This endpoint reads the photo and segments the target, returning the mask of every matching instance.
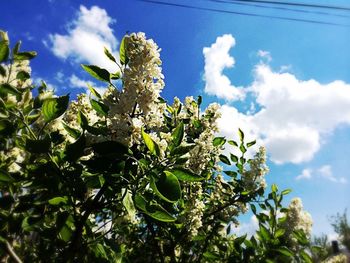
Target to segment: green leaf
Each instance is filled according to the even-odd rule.
[[[275,250],[278,252],[283,255],[288,257],[292,257],[294,256],[293,252],[286,247],[284,246],[281,247]]]
[[[220,156],[219,154],[219,157],[220,161],[228,165],[231,165],[231,163],[228,158],[227,156],[221,154]]]
[[[238,132],[241,143],[242,142],[244,141],[244,133],[243,132],[239,127]]]
[[[250,142],[248,142],[247,145],[248,148],[256,144],[256,140]]]
[[[79,138],[79,139],[74,142],[74,143],[66,145],[65,154],[68,159],[70,159],[74,161],[80,158],[80,157],[84,155],[84,151],[86,143],[85,137],[83,133]]]
[[[30,78],[30,74],[28,72],[24,71],[21,71],[17,73],[16,78],[20,80],[24,81]]]
[[[286,195],[290,193],[291,192],[293,191],[290,189],[285,189],[287,190],[283,190],[281,193],[282,195]]]
[[[207,250],[204,254],[203,252],[203,256],[211,262],[217,260],[221,259],[220,258],[220,255],[216,253],[208,251]]]
[[[89,91],[90,89],[91,94],[92,94],[97,98],[101,99],[101,95],[88,83],[87,84]]]
[[[28,52],[20,52],[16,54],[14,54],[14,60],[30,60],[37,56],[37,53],[34,51],[30,51]]]
[[[71,229],[66,225],[64,225],[61,229],[59,233],[60,237],[63,241],[68,242],[71,238],[72,234],[73,234]]]
[[[251,208],[253,213],[256,214],[256,208],[254,204],[251,204]]]
[[[232,162],[237,163],[238,161],[238,157],[236,155],[232,154],[230,154],[230,158]]]
[[[239,148],[242,153],[244,154],[247,150],[243,144],[244,143],[242,143]]]
[[[312,263],[313,261],[309,254],[308,255],[305,251],[301,251],[300,253],[302,257],[304,260],[304,262],[308,263]]]
[[[27,139],[26,142],[25,148],[28,152],[33,153],[48,153],[51,146],[51,142],[49,138],[47,136],[47,138],[40,140],[35,140]]]
[[[1,169],[0,170],[0,182],[13,182],[15,181],[13,177],[12,177],[5,171]]]
[[[0,64],[0,75],[4,77],[5,75],[6,77],[6,71],[3,65]]]
[[[215,139],[214,137],[213,144],[215,147],[224,145],[226,141],[225,137],[216,137]]]
[[[168,202],[173,203],[177,201],[181,198],[181,190],[179,182],[176,176],[170,172],[169,171],[165,171],[161,176],[159,180],[156,180],[152,175],[151,179],[150,186],[159,197]]]
[[[205,179],[205,178],[198,175],[186,169],[182,168],[176,168],[168,171],[170,172],[176,176],[179,180],[184,181],[192,182],[201,181]]]
[[[224,173],[231,177],[235,177],[239,174],[237,172],[233,171],[224,171]]]
[[[115,58],[111,53],[105,46],[104,48],[104,53],[111,61],[116,63],[116,59]]]
[[[60,205],[61,203],[66,204],[68,200],[68,197],[66,196],[62,197],[55,197],[49,200],[48,201],[49,204],[54,205]]]
[[[125,195],[122,202],[128,213],[131,218],[134,218],[136,213],[136,211],[133,200],[132,199],[132,195],[131,191],[126,189],[122,189],[122,195],[126,194]],[[124,192],[127,191],[126,193]]]
[[[184,135],[184,126],[183,122],[180,122],[173,132],[172,135],[172,140],[173,142],[175,147],[176,147],[180,145],[183,139]]]
[[[104,81],[110,83],[110,74],[107,70],[94,65],[86,65],[82,64],[81,67],[93,77],[98,80]]]
[[[90,99],[90,102],[93,109],[98,113],[103,116],[107,116],[108,115],[109,107],[102,103],[93,99]]]
[[[9,55],[9,42],[8,37],[6,32],[1,31],[0,50],[0,63],[7,60]]]
[[[272,192],[276,193],[278,190],[278,188],[276,184],[272,184],[271,188]]]
[[[3,94],[8,94],[17,95],[15,96],[21,95],[21,92],[16,89],[16,88],[11,85],[7,83],[2,83],[4,84],[0,84],[0,93]]]
[[[274,234],[275,238],[277,238],[284,235],[285,231],[284,229],[279,229],[275,232],[275,236]]]
[[[158,156],[160,155],[160,150],[158,144],[142,129],[142,137],[146,145],[149,150],[153,155]]]
[[[136,194],[134,201],[135,205],[146,214],[155,219],[159,221],[166,222],[173,222],[177,219],[174,217],[161,206],[157,204],[149,205],[145,199],[140,194]]]
[[[21,43],[21,41],[18,41],[15,45],[13,49],[13,53],[14,55],[18,53],[20,49]]]
[[[259,236],[264,240],[269,241],[271,238],[269,231],[262,225],[260,225],[259,231],[260,235]]]
[[[81,134],[82,133],[78,130],[71,127],[66,124],[67,123],[62,122],[64,128],[68,133],[69,135],[75,139],[77,139]]]
[[[128,63],[129,60],[126,52],[127,47],[126,49],[126,38],[128,38],[128,36],[124,36],[121,42],[120,47],[119,53],[120,59],[120,63],[123,65],[129,64]]]
[[[199,108],[202,102],[202,96],[198,96],[197,100],[198,108]]]
[[[123,144],[116,141],[103,141],[105,142],[96,143],[92,145],[91,146],[95,152],[101,155],[104,155],[117,154],[121,156],[121,155],[129,153],[128,152],[128,147]]]
[[[42,112],[44,116],[44,121],[49,122],[61,116],[66,110],[68,106],[69,100],[69,95],[64,95],[66,96],[62,96],[55,98],[49,98],[44,100],[42,107]]]
[[[84,115],[82,111],[79,111],[78,116],[78,122],[82,129],[85,130],[86,130],[89,125],[87,117]]]
[[[228,142],[230,145],[238,147],[238,146],[237,142],[233,141],[234,140],[229,140]]]
[[[0,197],[0,206],[1,210],[8,210],[10,209],[12,205],[15,201],[12,195],[4,195]]]
[[[119,71],[111,74],[111,79],[116,80],[117,80],[121,78],[121,74]]]

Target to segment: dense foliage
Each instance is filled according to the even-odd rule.
[[[76,101],[70,101],[69,95],[57,96],[43,82],[38,88],[33,85],[30,76],[29,60],[36,56],[36,52],[22,52],[18,42],[11,51],[7,34],[1,31],[0,46],[0,208],[0,259],[20,262],[127,262],[311,262],[309,246],[312,219],[302,208],[301,199],[293,199],[289,207],[282,207],[283,198],[290,190],[279,191],[276,185],[272,185],[270,193],[265,194],[265,151],[261,147],[252,160],[246,157],[247,151],[256,141],[246,142],[243,131],[239,130],[239,141],[214,136],[218,132],[216,121],[220,116],[218,104],[211,104],[202,112],[200,98],[187,97],[183,103],[177,98],[170,104],[159,96],[164,86],[159,49],[152,40],[147,40],[142,33],[126,35],[121,42],[119,60],[106,49],[105,55],[119,67],[118,72],[111,72],[93,65],[81,65],[90,75],[106,84],[106,91],[102,95],[89,86],[90,95],[80,94]],[[254,236],[238,236],[235,231],[239,216],[251,209],[257,219],[259,227]],[[227,151],[234,148],[241,152],[238,156]]]

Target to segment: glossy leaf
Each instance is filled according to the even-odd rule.
[[[148,135],[142,128],[142,137],[148,149],[153,155],[158,156],[160,155],[160,150],[158,144],[152,139],[150,135]]]
[[[173,142],[175,147],[176,147],[180,145],[183,139],[184,135],[184,126],[183,122],[180,122],[173,132],[172,135],[172,140]]]
[[[61,116],[66,110],[68,106],[69,101],[69,97],[70,96],[66,95],[61,97],[45,99],[42,106],[42,113],[46,122],[49,122]]]
[[[154,191],[159,197],[168,202],[173,203],[177,201],[181,198],[181,190],[179,182],[176,176],[170,172],[169,171],[165,171],[160,177],[157,181],[152,175],[150,185]]]
[[[0,37],[1,35],[0,44],[0,62],[6,61],[8,59],[9,53],[9,42],[8,37],[6,32],[1,31]]]
[[[16,95],[21,95],[21,92],[11,85],[7,83],[2,83],[4,84],[0,84],[0,94],[10,94],[14,95],[18,96]]]
[[[16,54],[14,54],[14,60],[30,60],[37,56],[37,53],[34,51],[30,51],[28,52],[19,52]]]
[[[92,99],[90,99],[90,102],[93,109],[98,113],[103,116],[107,116],[108,115],[109,107],[104,104],[96,100]]]
[[[62,197],[55,197],[49,200],[48,203],[52,205],[59,205],[63,203],[64,204],[66,204],[68,200],[68,197],[66,196]]]
[[[83,65],[82,63],[81,67],[93,77],[98,80],[104,81],[109,83],[110,81],[110,74],[107,70],[94,65]]]
[[[224,145],[226,141],[225,137],[216,137],[215,139],[214,137],[213,144],[215,147]]]
[[[13,182],[14,180],[14,178],[9,174],[5,171],[1,169],[0,170],[0,182]]]
[[[220,156],[219,154],[219,157],[220,161],[228,165],[231,165],[231,163],[227,156],[221,154]]]
[[[111,61],[116,63],[116,59],[115,58],[111,53],[105,46],[104,48],[104,53]]]
[[[126,49],[126,38],[129,36],[124,36],[120,44],[119,57],[120,55],[120,63],[123,65],[129,64],[128,63],[129,60],[126,52],[127,47]]]
[[[186,169],[182,168],[176,168],[168,171],[170,172],[176,176],[179,180],[184,181],[192,182],[201,181],[205,179],[205,178],[198,175]]]
[[[292,257],[294,256],[293,252],[286,247],[282,247],[277,249],[276,250],[276,251],[283,255],[288,257]]]

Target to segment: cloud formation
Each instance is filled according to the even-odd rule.
[[[67,59],[71,58],[78,62],[88,63],[100,66],[112,71],[117,71],[117,66],[104,55],[104,47],[108,48],[113,54],[117,54],[116,48],[118,44],[118,40],[114,37],[111,25],[116,22],[107,14],[106,10],[94,5],[89,9],[82,4],[75,20],[70,23],[67,28],[67,34],[63,35],[59,34],[50,34],[49,37],[50,43],[44,42],[56,56],[62,59]]]
[[[322,179],[336,183],[340,183],[343,184],[347,183],[347,181],[345,177],[337,177],[333,174],[331,165],[324,165],[320,167],[315,169],[307,168],[303,170],[301,174],[296,177],[296,180],[303,180],[307,179],[308,180],[313,178],[317,178]]]
[[[341,124],[350,124],[350,84],[337,80],[327,84],[322,84],[315,80],[301,80],[291,73],[281,71],[275,72],[267,64],[260,62],[253,71],[254,81],[246,87],[238,89],[241,94],[250,94],[253,99],[253,109],[246,113],[241,112],[235,107],[227,102],[221,109],[222,117],[219,121],[219,127],[224,135],[229,137],[240,128],[252,138],[257,138],[260,143],[266,146],[272,161],[278,164],[289,163],[299,163],[310,161],[319,150],[325,137],[330,134]],[[233,37],[229,35],[225,35],[216,41],[210,48],[214,53],[207,58],[209,52],[207,47],[202,50],[206,54],[205,61],[205,69],[222,69],[223,62],[216,61],[228,59]],[[229,94],[232,90],[232,86],[224,86],[206,77],[206,87],[205,91],[208,95]],[[260,56],[271,56],[265,51],[261,51]],[[215,60],[213,54],[221,54]],[[238,97],[244,102],[252,103],[240,97]],[[232,101],[238,98],[232,95]],[[217,91],[214,87],[220,87]],[[226,96],[227,101],[231,98]],[[219,76],[226,79],[226,76]],[[226,65],[230,65],[227,61]]]
[[[242,89],[231,84],[231,82],[229,78],[222,73],[225,68],[231,68],[234,66],[235,62],[234,58],[228,53],[230,49],[235,46],[235,40],[232,35],[226,34],[222,36],[217,38],[215,43],[214,43],[209,47],[204,47],[203,52],[205,59],[204,79],[206,82],[205,91],[207,94],[216,96],[219,98],[227,100],[238,100],[244,98],[244,94]]]

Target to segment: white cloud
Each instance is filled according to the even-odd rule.
[[[118,42],[114,36],[113,31],[110,25],[115,22],[112,18],[108,16],[107,11],[96,6],[94,6],[88,9],[84,6],[80,6],[80,10],[77,15],[77,18],[69,24],[66,35],[56,34],[49,34],[49,42],[44,40],[44,44],[49,47],[56,56],[63,59],[73,58],[76,62],[80,62],[92,64],[100,66],[112,71],[116,71],[118,67],[104,55],[104,47],[108,48],[113,54],[117,54],[116,49]]]
[[[338,178],[333,175],[332,169],[330,165],[325,165],[321,167],[317,170],[317,171],[320,176],[321,177],[327,180],[337,183],[347,183],[347,181],[344,177],[340,177]]]
[[[270,62],[272,59],[272,57],[269,51],[261,50],[260,49],[257,53],[258,57],[259,57],[266,60],[268,62]]]
[[[223,70],[226,68],[232,68],[235,63],[234,58],[230,56],[229,51],[235,44],[235,40],[232,35],[226,34],[216,39],[216,42],[209,47],[205,47],[203,50],[205,61],[204,78],[206,82],[205,91],[207,94],[212,95],[228,100],[234,100],[243,99],[244,95],[243,90],[238,87],[233,86],[230,80],[227,76],[223,75]]]
[[[218,123],[223,135],[231,138],[233,133],[240,128],[266,146],[271,160],[277,164],[290,163],[299,163],[310,161],[320,149],[326,136],[332,133],[340,124],[350,124],[350,84],[337,80],[327,84],[322,84],[315,80],[300,80],[293,74],[281,71],[276,73],[267,64],[259,63],[253,71],[255,81],[246,87],[237,89],[242,94],[249,93],[255,106],[255,111],[249,111],[245,113],[240,112],[233,106],[226,104],[221,108],[222,116]],[[229,35],[225,35],[217,40],[210,48],[205,48],[206,93],[210,95],[231,94],[232,86],[218,85],[225,90],[213,89],[216,77],[209,77],[217,72],[222,73],[223,65],[233,65],[233,59],[227,54],[234,43],[234,38]],[[268,56],[267,51],[261,51],[261,56]],[[251,103],[250,99],[243,102]],[[212,54],[219,54],[218,57]],[[214,73],[209,74],[212,70]]]
[[[323,179],[331,182],[344,184],[347,183],[347,179],[344,177],[335,177],[332,171],[332,167],[329,165],[324,165],[322,166],[314,169],[308,168],[304,169],[301,174],[294,179],[299,180],[315,178]]]
[[[259,228],[259,224],[258,220],[254,214],[252,217],[251,215],[250,221],[249,221],[245,223],[241,223],[236,227],[232,229],[232,234],[234,234],[237,236],[241,236],[247,234],[247,236],[253,236]]]
[[[310,169],[304,169],[301,174],[296,177],[296,180],[309,179],[313,178],[312,177],[312,170]]]
[[[98,93],[102,95],[107,89],[108,88],[101,87],[97,87],[94,82],[84,80],[79,78],[74,74],[69,78],[69,83],[71,87],[76,88],[82,88],[86,89],[86,93],[89,94],[90,92],[88,89],[88,85],[92,86]]]

